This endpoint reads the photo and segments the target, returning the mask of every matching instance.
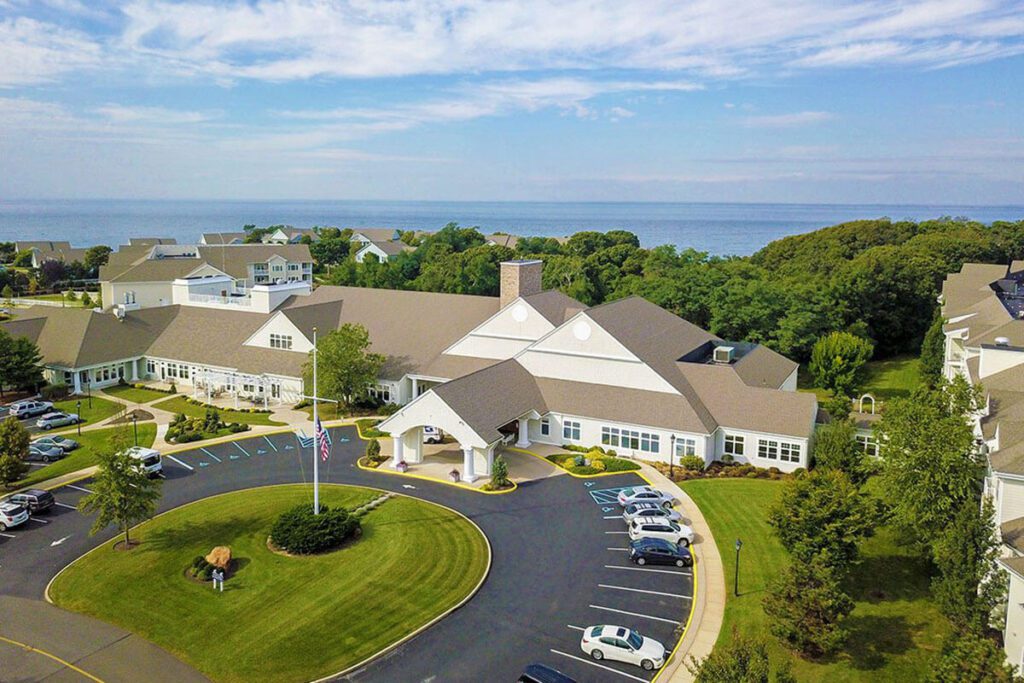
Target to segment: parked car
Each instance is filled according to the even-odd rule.
[[[3,502],[19,505],[27,509],[32,514],[46,511],[53,507],[55,502],[54,496],[48,491],[40,489],[29,489],[8,496]]]
[[[628,532],[631,540],[643,538],[659,538],[674,543],[688,546],[693,542],[694,534],[690,527],[665,519],[649,517],[640,517],[631,521],[628,526]]]
[[[36,426],[43,430],[49,430],[55,427],[59,427],[77,424],[80,420],[79,415],[74,413],[50,412],[45,414],[36,421]]]
[[[650,486],[639,486],[624,489],[620,491],[617,497],[620,505],[625,507],[632,503],[649,502],[655,503],[663,506],[671,506],[676,501],[672,496]]]
[[[161,476],[162,472],[162,461],[161,454],[154,449],[136,446],[127,450],[131,457],[135,458],[147,475],[151,477]]]
[[[529,664],[517,680],[517,683],[576,683],[575,679],[568,676],[557,670],[542,664]]]
[[[24,419],[44,414],[51,411],[53,407],[52,403],[47,401],[25,400],[11,404],[9,408],[11,415],[20,419]]]
[[[81,445],[73,439],[58,435],[54,436],[46,436],[35,439],[32,443],[38,446],[47,447],[57,447],[66,453],[76,449]]]
[[[638,517],[655,517],[677,522],[681,522],[683,518],[680,513],[672,509],[663,507],[660,503],[643,502],[641,503],[633,503],[626,506],[623,512],[623,519],[628,523]]]
[[[28,454],[26,459],[32,461],[41,461],[47,463],[53,462],[64,457],[65,453],[62,449],[56,446],[41,446],[34,444],[30,444]]]
[[[15,527],[24,523],[29,519],[29,512],[23,507],[17,504],[4,502],[6,503],[0,503],[0,532]]]
[[[640,538],[630,542],[630,560],[636,564],[642,566],[648,564],[659,564],[674,565],[678,567],[690,567],[694,563],[688,547],[672,543],[659,538]]]
[[[646,670],[653,670],[662,666],[665,659],[665,648],[661,643],[645,636],[634,630],[619,626],[607,625],[598,625],[585,628],[581,641],[581,649],[595,660],[609,659],[637,665]]]
[[[423,437],[424,443],[433,444],[437,444],[442,442],[444,438],[444,432],[438,428],[433,426],[423,426]]]

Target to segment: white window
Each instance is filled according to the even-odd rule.
[[[183,379],[189,379],[190,375],[190,367],[186,365],[180,365],[180,377]]]
[[[654,453],[660,453],[660,436],[656,434],[642,433],[640,439],[640,450],[645,452]]]
[[[271,348],[284,349],[292,349],[292,336],[272,333],[270,335],[270,344]]]
[[[758,457],[773,460],[778,460],[778,455],[779,443],[773,440],[759,439],[758,444]]]
[[[155,362],[151,360],[146,360],[146,371],[148,375],[154,375],[156,372],[156,366]]]
[[[743,436],[726,434],[724,438],[724,442],[723,453],[734,456],[743,456],[745,451],[745,439]]]
[[[614,427],[604,426],[602,428],[602,444],[605,445],[617,447],[620,445],[620,430]]]
[[[175,378],[178,376],[177,364],[173,363],[168,363],[166,372],[167,376]]]
[[[685,438],[677,438],[675,444],[675,455],[678,457],[692,456],[696,455],[696,440]]]
[[[543,417],[540,421],[540,433],[545,436],[550,435],[550,417]]]
[[[879,451],[878,444],[873,436],[863,435],[856,435],[856,441],[863,449],[866,454],[872,456],[877,456]]]
[[[801,449],[800,445],[796,443],[784,442],[780,442],[780,461],[787,462],[797,463],[800,461]]]
[[[370,390],[370,393],[374,395],[385,403],[391,403],[390,385],[380,384]]]
[[[279,264],[276,264],[272,266],[271,270],[278,273],[283,271],[284,270],[283,266]]]
[[[579,441],[581,437],[581,425],[579,421],[565,420],[563,423],[563,438],[570,441]]]
[[[298,271],[300,266],[296,263],[289,263],[287,267],[289,271]]]
[[[622,448],[627,449],[636,450],[640,448],[640,433],[637,431],[622,429],[620,434],[619,443]]]

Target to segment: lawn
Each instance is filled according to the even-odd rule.
[[[167,397],[168,393],[145,388],[138,388],[127,385],[115,385],[102,390],[106,393],[128,402],[136,404],[147,403],[163,397]]]
[[[253,413],[218,408],[222,419],[226,423],[234,422],[252,425],[276,426],[285,424],[271,419],[272,415],[268,413]],[[153,407],[176,413],[183,413],[188,417],[204,417],[208,406],[191,404],[181,395],[153,404]]]
[[[865,367],[865,379],[861,393],[870,393],[879,401],[908,396],[920,382],[918,356],[904,355],[885,360],[869,361]],[[831,392],[814,386],[812,375],[805,364],[799,369],[799,390],[816,393],[820,402],[831,398]]]
[[[808,662],[788,653],[767,634],[773,656],[786,657],[793,663],[795,676],[801,681],[923,680],[946,632],[946,623],[930,599],[928,565],[906,552],[889,529],[883,528],[863,545],[862,561],[853,574],[847,588],[857,604],[847,623],[851,634],[843,652],[827,662]],[[788,556],[774,536],[765,518],[766,510],[781,490],[783,483],[764,480],[709,479],[685,482],[681,486],[697,503],[710,525],[723,560],[726,578],[727,596],[724,623],[717,643],[728,643],[733,625],[747,634],[766,636],[768,623],[760,603],[773,576],[788,563]],[[740,562],[739,598],[733,595],[736,538],[743,540]]]
[[[119,412],[122,408],[121,404],[93,395],[91,400],[86,396],[78,396],[66,400],[54,402],[55,410],[78,414],[87,423],[94,424],[110,417]],[[68,433],[67,429],[58,427],[57,432]],[[81,408],[77,405],[80,400]]]
[[[115,623],[164,647],[215,681],[308,681],[354,665],[421,626],[461,601],[477,584],[487,568],[487,541],[472,524],[445,508],[401,496],[388,500],[363,518],[363,537],[353,544],[325,555],[291,558],[269,552],[266,541],[273,521],[282,511],[311,499],[309,487],[290,485],[235,492],[181,507],[144,524],[135,534],[143,543],[129,552],[114,550],[110,541],[69,568],[55,580],[49,592],[57,605]],[[227,580],[224,594],[215,594],[209,585],[186,580],[184,571],[194,557],[226,543],[239,563],[237,574]],[[378,495],[377,490],[331,485],[320,488],[324,503],[352,508]]]
[[[79,442],[81,447],[71,452],[64,458],[54,463],[41,467],[32,467],[27,477],[15,486],[20,487],[35,485],[48,479],[97,464],[97,454],[101,449],[109,448],[111,440],[119,428],[127,430],[129,439],[133,439],[132,426],[126,425],[122,427],[114,427],[82,432],[80,436],[74,433],[65,433],[71,438]],[[156,434],[156,426],[151,423],[138,423],[139,446],[149,447],[153,444]]]

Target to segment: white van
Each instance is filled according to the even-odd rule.
[[[436,427],[432,426],[423,426],[423,442],[429,444],[437,444],[442,442],[445,436],[443,431]]]
[[[129,455],[137,460],[147,474],[151,477],[161,476],[162,472],[162,460],[161,455],[157,450],[137,446],[128,449]]]

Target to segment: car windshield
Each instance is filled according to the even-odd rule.
[[[643,637],[638,633],[632,630],[627,637],[627,641],[631,647],[635,650],[639,650],[643,643]]]
[[[159,462],[160,456],[158,455],[151,455],[143,459],[143,463],[148,466],[155,464]]]
[[[674,522],[669,521],[669,525],[671,526],[672,530],[677,531],[677,532],[681,530],[680,526]]]

